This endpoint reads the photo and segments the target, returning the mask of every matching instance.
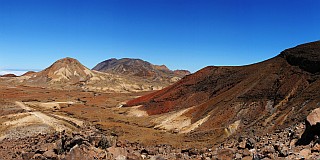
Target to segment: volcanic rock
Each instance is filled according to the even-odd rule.
[[[56,154],[53,150],[50,150],[45,152],[44,151],[43,156],[49,159],[54,159],[52,160],[57,159],[57,155]]]
[[[318,108],[314,110],[307,116],[307,122],[312,126],[314,126],[318,124],[316,123],[320,123],[320,108]]]
[[[320,136],[320,108],[316,108],[318,109],[315,109],[307,116],[306,121],[306,128],[303,134],[299,140],[298,140],[296,144],[299,145],[305,145],[309,144],[313,141],[318,139],[319,138],[315,138]]]

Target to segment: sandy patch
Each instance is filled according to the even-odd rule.
[[[23,113],[12,114],[1,116],[0,118],[9,119],[21,117],[23,117],[31,114],[27,112]]]
[[[194,123],[190,125],[183,128],[182,129],[180,132],[181,133],[186,133],[190,132],[195,129],[198,128],[198,127],[209,119],[210,115],[207,115],[205,118],[201,119]]]
[[[56,117],[63,119],[67,121],[69,121],[76,124],[77,126],[82,127],[84,126],[84,122],[80,120],[74,118],[58,115],[53,115]]]
[[[27,111],[33,111],[33,109],[29,107],[27,107],[24,103],[16,101],[15,104],[17,105],[23,109]]]
[[[190,117],[185,116],[184,113],[186,113],[195,107],[191,107],[191,108],[184,109],[180,111],[171,112],[160,116],[154,119],[152,122],[158,124],[153,128],[157,129],[166,130],[173,130],[176,132],[183,133],[187,133],[195,129],[205,122],[207,121],[210,116],[211,115],[207,115],[205,118],[201,119],[194,123],[190,123],[192,122]]]
[[[73,104],[75,103],[70,101],[68,102],[49,102],[45,103],[37,102],[25,102],[25,104],[32,106],[38,106],[44,109],[61,109],[60,104]]]
[[[23,118],[5,122],[1,125],[7,126],[11,128],[26,126],[34,124],[45,124],[50,126],[56,130],[57,131],[70,130],[68,127],[64,126],[62,121],[56,119],[48,116],[40,112],[29,112],[30,114],[29,116],[23,117]]]
[[[139,108],[143,106],[141,105],[138,106],[130,107],[130,109],[127,113],[128,116],[143,117],[148,116],[147,112],[139,109]]]
[[[159,124],[154,127],[155,129],[170,130],[178,130],[180,131],[183,127],[187,127],[187,126],[191,125],[191,118],[182,115],[185,113],[191,109],[192,108],[188,108],[177,112],[171,112],[161,116],[153,120],[155,121],[152,121]]]

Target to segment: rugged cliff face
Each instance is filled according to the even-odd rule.
[[[252,134],[257,134],[280,127],[284,127],[302,120],[307,115],[310,110],[320,106],[320,96],[318,92],[320,88],[319,70],[320,56],[320,41],[301,45],[284,51],[279,55],[271,59],[259,63],[246,66],[236,67],[217,67],[213,66],[207,67],[191,75],[187,76],[178,82],[164,89],[148,95],[129,101],[126,106],[132,106],[143,105],[140,109],[145,111],[150,115],[154,115],[166,113],[171,113],[188,109],[182,116],[191,118],[191,124],[199,124],[191,130],[201,133],[201,135],[213,135],[217,137],[225,136],[229,136],[236,133],[241,134],[245,133]],[[188,128],[178,128],[183,131]]]
[[[296,66],[298,66],[302,69],[309,72],[313,73],[317,73],[320,72],[320,52],[319,47],[320,49],[320,44],[318,40],[317,42],[313,42],[301,45],[298,46],[294,48],[288,49],[284,51],[279,55],[287,60],[289,64]]]

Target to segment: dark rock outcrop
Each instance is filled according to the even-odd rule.
[[[299,66],[300,68],[312,73],[316,73],[320,72],[320,41],[315,41],[317,42],[313,42],[297,46],[298,47],[291,48],[284,51],[279,55],[284,58],[292,65]]]

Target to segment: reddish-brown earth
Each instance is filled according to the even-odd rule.
[[[192,124],[208,116],[210,117],[197,128],[193,132],[194,135],[220,138],[229,136],[230,126],[236,130],[235,134],[241,135],[245,134],[252,135],[260,135],[266,132],[275,130],[277,128],[287,127],[295,123],[303,121],[308,113],[313,109],[320,107],[320,96],[319,92],[320,88],[319,68],[320,64],[320,41],[304,44],[284,51],[276,57],[259,63],[246,66],[232,67],[217,67],[213,66],[207,67],[191,75],[187,76],[180,81],[162,90],[138,98],[130,101],[125,105],[130,106],[143,105],[140,109],[145,111],[150,115],[157,115],[161,114],[193,107],[183,115],[191,118]],[[236,127],[231,124],[240,124]]]

